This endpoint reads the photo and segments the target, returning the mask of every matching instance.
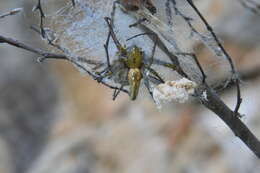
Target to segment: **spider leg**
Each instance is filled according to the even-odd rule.
[[[150,70],[154,71],[150,73],[154,74],[152,75],[148,75],[146,76],[144,75],[143,79],[145,87],[146,87],[151,97],[153,98],[153,93],[152,88],[150,83],[152,83],[156,85],[159,85],[160,83],[164,83],[164,82],[157,72],[155,70],[151,69]],[[154,73],[155,71],[155,75]]]
[[[162,66],[173,70],[174,71],[175,71],[181,75],[182,76],[188,79],[190,79],[189,77],[183,70],[180,66],[181,65],[176,65],[175,63],[171,63],[163,61],[158,59],[154,59],[154,60],[153,64]]]
[[[111,24],[113,27],[114,23],[114,18],[116,10],[116,4],[120,4],[119,0],[117,0],[113,2],[112,10],[111,15]]]
[[[100,82],[104,79],[103,78],[109,77],[113,75],[113,73],[111,69],[112,68],[107,66],[106,68],[99,72],[95,72],[96,75],[99,75],[97,76],[93,79],[98,81],[96,82]]]
[[[145,87],[146,87],[151,97],[153,98],[153,92],[152,94],[150,83],[148,78],[146,76],[144,79],[143,77]]]
[[[196,54],[192,53],[179,52],[181,53],[176,53],[176,55],[180,55],[189,56],[193,58],[201,73],[202,77],[202,83],[204,84],[206,81],[207,76],[206,75],[200,63],[199,62],[197,57]]]
[[[109,55],[108,48],[111,35],[111,32],[109,32],[108,35],[106,42],[104,45],[105,50],[106,54],[107,65],[110,70],[111,70],[111,67]]]
[[[154,58],[153,64],[162,66],[168,68],[169,68],[175,71],[178,69],[178,66],[175,65],[171,63],[165,62],[165,61]]]
[[[120,92],[120,90],[116,89],[115,89],[113,93],[113,97],[112,100],[114,101],[119,94]]]
[[[129,25],[129,28],[133,27],[137,27],[136,26],[141,24],[146,21],[148,20],[145,18],[140,18],[142,19],[138,19],[135,23]]]
[[[110,61],[108,49],[110,39],[111,35],[111,33],[109,30],[107,37],[106,43],[104,45],[105,50],[106,54],[107,65],[107,69],[106,67],[103,71],[99,72],[99,74],[106,73],[108,74],[102,75],[101,75],[95,79],[99,82],[101,82],[103,78],[107,77],[109,73],[106,72],[110,72],[112,73]]]
[[[112,75],[112,70],[110,60],[108,47],[109,47],[110,38],[111,36],[113,40],[119,51],[120,51],[121,47],[122,47],[120,43],[116,37],[116,36],[113,30],[112,23],[112,19],[107,17],[105,17],[105,21],[106,21],[109,28],[109,32],[107,37],[106,42],[104,45],[106,56],[107,64],[107,68],[105,69],[101,72],[99,73],[103,73],[106,72],[107,74],[100,76],[97,78],[97,81],[101,81],[104,78],[108,76]],[[117,2],[115,0],[114,4]],[[114,7],[115,5],[114,6],[113,4],[113,8],[116,8]]]
[[[120,93],[124,86],[125,85],[120,85],[122,86],[118,89],[115,89],[113,95],[113,102],[115,100]]]
[[[160,76],[155,70],[148,66],[145,66],[145,70],[146,69],[153,75],[157,78],[158,81],[159,79],[160,83],[165,83],[165,82],[162,78],[161,76],[160,78]]]
[[[112,19],[108,17],[106,17],[104,18],[109,28],[109,32],[118,50],[121,54],[125,52],[122,52],[124,48],[123,47],[117,38],[113,29],[112,23],[113,23]]]

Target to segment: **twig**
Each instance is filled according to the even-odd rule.
[[[238,118],[240,117],[238,111],[242,101],[240,90],[239,80],[235,67],[231,58],[222,45],[219,40],[212,28],[197,8],[193,3],[192,0],[186,0],[189,4],[194,10],[200,18],[206,27],[209,32],[210,32],[214,39],[220,49],[226,57],[230,64],[233,76],[232,75],[232,80],[235,84],[237,88],[237,103],[234,111],[231,110],[225,105],[214,91],[214,90],[209,87],[206,83],[199,86],[197,90],[197,93],[199,97],[199,100],[208,108],[214,112],[227,124],[237,137],[238,137],[250,148],[252,152],[254,152],[257,157],[260,158],[260,142],[241,120]],[[202,97],[204,92],[206,92],[207,98]]]
[[[1,14],[0,15],[0,19],[4,18],[8,16],[15,15],[23,11],[23,8],[14,8],[16,9],[12,9],[11,11]]]
[[[237,88],[237,103],[234,111],[231,110],[224,104],[213,90],[205,84],[200,86],[198,90],[200,90],[200,94],[204,93],[205,91],[207,95],[207,99],[205,99],[201,97],[200,100],[204,105],[214,112],[227,124],[237,137],[238,137],[250,148],[252,152],[254,152],[257,157],[260,158],[260,142],[255,136],[239,118],[240,117],[238,111],[240,107],[242,100],[240,91],[239,78],[237,77],[237,73],[235,67],[231,58],[222,45],[216,35],[212,28],[197,8],[193,3],[192,0],[186,0],[195,11],[198,15],[205,25],[207,29],[211,34],[215,40],[218,46],[224,54],[229,62],[231,67],[232,72],[235,78],[233,79],[235,84]]]
[[[75,6],[76,5],[75,0],[71,0],[73,6]]]
[[[218,46],[224,54],[227,59],[228,60],[231,67],[232,73],[233,75],[231,80],[234,80],[237,88],[237,103],[234,112],[235,115],[239,115],[238,111],[239,111],[240,106],[242,102],[240,87],[240,83],[235,67],[231,57],[230,56],[220,42],[218,38],[212,28],[208,23],[204,17],[197,8],[194,4],[192,0],[186,0],[194,10],[200,18],[205,25],[208,31],[210,32]]]
[[[36,11],[39,10],[40,16],[40,22],[41,34],[44,39],[46,36],[45,29],[44,31],[43,24],[43,20],[45,17],[45,15],[42,8],[41,1],[42,0],[38,0],[38,2],[36,6],[34,7],[32,11]]]
[[[158,37],[158,42],[160,47],[160,44],[163,48],[163,49],[168,56],[172,63],[177,67],[176,72],[180,74],[180,75],[184,77],[189,78],[189,77],[184,71],[181,67],[180,64],[179,60],[176,54],[182,52],[178,47],[174,41],[174,35],[175,35],[172,31],[168,26],[168,25],[161,21],[156,17],[149,12],[149,10],[145,9],[143,9],[131,14],[134,15],[137,19],[137,20],[146,18],[149,22],[145,23],[141,23],[148,31],[149,32],[156,33]],[[120,6],[120,7],[124,9],[124,7]]]
[[[207,98],[200,97],[199,99],[204,105],[215,113],[228,125],[235,135],[241,139],[257,157],[260,159],[260,142],[256,137],[244,123],[240,120],[238,116],[234,116],[234,112],[227,107],[226,105],[210,87],[206,85],[201,85],[197,90],[197,94],[201,96],[205,91],[206,93]]]
[[[235,111],[233,111],[226,106],[220,99],[216,93],[205,83],[203,83],[197,88],[196,93],[200,101],[209,109],[216,113],[230,128],[234,133],[237,136],[253,151],[258,158],[260,158],[260,142],[241,120],[236,116],[238,112],[236,112],[240,106],[241,100],[239,103],[239,99],[241,98],[240,94],[239,81],[236,76],[235,80],[238,90],[238,98],[237,105]],[[35,53],[42,56],[46,59],[46,58],[67,60],[76,65],[83,70],[93,78],[96,80],[98,76],[94,74],[89,71],[81,64],[74,60],[78,58],[74,58],[61,54],[54,54],[38,49],[32,48],[32,47],[13,39],[0,36],[0,43],[6,43],[13,46]],[[191,0],[187,0],[198,14],[201,18],[205,24],[207,28],[211,33],[215,39],[221,49],[225,54],[231,63],[229,64],[231,65],[233,74],[237,74],[233,64],[231,57],[228,55],[216,36],[212,29],[203,17],[198,10],[193,4]],[[160,31],[159,35],[163,35],[163,38],[170,43],[175,44],[169,39],[174,39],[165,27],[161,27],[158,23],[153,25],[152,21],[150,26],[154,28],[151,29],[153,32]],[[103,81],[100,82],[113,89],[119,89],[121,88],[114,87],[108,84]],[[41,13],[40,0],[39,1],[38,8]],[[202,97],[206,91],[207,98]],[[164,44],[168,44],[163,40],[159,40]],[[42,19],[45,14],[41,15],[41,24],[43,19]],[[145,17],[146,19],[150,19],[146,16]],[[126,89],[122,91],[127,92]],[[154,17],[151,14],[150,17]],[[44,30],[42,26],[40,28]],[[162,25],[164,23],[159,23]],[[165,45],[166,49],[168,47]]]
[[[67,60],[67,57],[66,56],[61,54],[57,54],[46,52],[40,49],[36,48],[34,48],[17,40],[10,38],[4,37],[0,35],[0,43],[6,43],[8,44],[16,47],[19,48],[35,53],[44,57],[48,59],[60,59]]]
[[[238,0],[243,7],[250,10],[251,11],[256,14],[260,14],[260,3],[258,3],[252,0]]]
[[[235,75],[235,80],[232,80],[235,82],[237,89],[237,104],[235,110],[233,111],[229,108],[227,106],[219,97],[214,91],[213,89],[209,87],[206,83],[201,83],[198,87],[196,91],[196,95],[199,100],[203,104],[209,109],[215,113],[227,124],[237,137],[238,137],[249,147],[252,152],[254,152],[257,157],[260,158],[260,142],[241,120],[239,118],[238,109],[241,103],[241,99],[239,81]],[[174,41],[175,40],[174,35],[169,27],[164,23],[154,16],[148,13],[146,9],[137,11],[136,13],[132,13],[137,19],[146,18],[149,22],[141,24],[148,29],[153,31],[153,32],[157,33],[160,38],[162,43],[168,48],[172,50],[170,47],[174,47],[175,50],[169,52],[174,54],[178,48]],[[214,38],[220,49],[224,54],[227,58],[230,63],[231,68],[233,74],[237,75],[236,71],[231,58],[225,50],[221,44],[213,30],[198,10],[190,0],[187,0],[192,6],[206,26],[206,27]],[[207,97],[205,98],[205,93]]]
[[[55,59],[66,60],[74,64],[78,67],[83,70],[88,74],[96,81],[99,76],[98,76],[94,74],[89,71],[82,65],[73,59],[79,59],[77,58],[72,58],[67,56],[63,54],[59,54],[47,52],[41,49],[35,48],[32,47],[17,40],[10,38],[5,37],[0,35],[0,43],[6,43],[15,47],[20,48],[39,55],[43,57],[39,60],[42,61],[46,59]],[[120,90],[126,93],[128,93],[128,91],[124,89],[118,88],[120,87],[115,87],[109,84],[104,81],[100,81],[102,84],[112,89],[115,89]]]
[[[41,1],[42,0],[38,0],[38,4],[34,7],[33,11],[39,10],[40,14],[40,32],[39,31],[36,27],[32,26],[31,29],[32,29],[37,32],[37,33],[41,33],[41,37],[49,42],[48,43],[48,44],[54,47],[63,52],[66,51],[60,47],[60,46],[53,43],[53,39],[49,38],[48,34],[47,34],[45,29],[43,25],[44,20],[45,16],[45,15],[42,8]],[[98,81],[98,83],[101,83],[110,88],[115,90],[122,91],[126,93],[128,93],[128,91],[122,88],[115,87],[107,83],[102,80],[103,81],[98,80],[100,79],[100,76],[92,73],[85,68],[84,66],[77,62],[78,59],[82,59],[79,57],[77,57],[77,60],[73,60],[72,58],[67,57],[66,60],[67,60],[76,65],[76,66],[84,71],[92,77],[93,79]],[[75,6],[75,0],[72,0],[72,5]],[[44,56],[42,57],[44,58],[40,59],[42,61],[48,57]],[[66,52],[65,53],[66,55]]]
[[[252,69],[240,71],[238,71],[239,76],[242,81],[255,80],[255,79],[260,77],[260,70],[259,72],[260,67],[258,66],[257,66]],[[219,80],[210,86],[213,88],[213,89],[219,93],[219,92],[224,91],[234,86],[235,86],[235,85],[234,81],[227,81],[227,79],[221,79]]]

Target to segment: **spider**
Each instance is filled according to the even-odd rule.
[[[158,36],[154,33],[143,33],[139,34],[127,39],[127,41],[142,35],[151,35],[155,37],[154,46],[153,45],[151,56],[147,58],[141,48],[135,45],[127,47],[122,45],[117,38],[112,25],[112,19],[108,17],[105,17],[105,20],[108,26],[109,30],[108,36],[105,44],[104,45],[107,61],[107,67],[103,71],[99,73],[100,75],[99,79],[96,80],[100,81],[106,77],[112,79],[115,83],[119,83],[121,86],[119,90],[115,90],[113,97],[114,101],[120,92],[125,86],[129,86],[129,90],[128,94],[129,94],[131,100],[135,100],[137,98],[140,86],[141,80],[143,80],[145,85],[149,92],[152,97],[151,85],[150,87],[150,82],[157,85],[160,83],[165,83],[161,76],[150,66],[153,64],[159,65],[175,70],[176,66],[170,63],[168,63],[158,59],[155,59],[154,56],[158,40]],[[117,54],[118,58],[111,63],[110,61],[108,47],[111,36],[113,41],[117,48]]]

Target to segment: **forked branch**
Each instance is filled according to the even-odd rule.
[[[234,82],[237,88],[237,103],[233,112],[219,97],[212,88],[211,88],[205,83],[201,83],[197,89],[197,93],[196,94],[198,99],[209,109],[215,113],[227,124],[237,137],[238,137],[250,148],[252,152],[254,152],[257,157],[260,158],[260,142],[256,137],[247,127],[240,119],[240,114],[238,113],[242,100],[240,90],[239,79],[232,59],[223,46],[220,42],[218,38],[212,28],[191,0],[186,0],[188,3],[197,14],[204,24],[212,36],[217,46],[227,59],[229,63],[231,68],[232,76],[231,82]],[[171,29],[164,23],[154,16],[149,13],[146,9],[144,9],[132,14],[138,19],[146,18],[150,22],[140,23],[145,27],[150,30],[158,34],[160,38],[164,41],[162,42],[167,48],[167,44],[171,44],[171,46],[176,47],[174,40],[174,34],[171,34]],[[183,15],[179,10],[175,8],[175,11],[177,11],[177,15],[180,15],[188,24],[192,30],[194,29],[191,23],[190,19]],[[176,8],[176,0],[171,0],[172,1]]]
[[[219,97],[212,88],[207,85],[204,79],[197,89],[196,94],[199,100],[203,104],[209,109],[215,113],[227,124],[237,137],[239,137],[251,150],[260,159],[260,142],[244,123],[240,120],[238,111],[242,100],[240,90],[239,81],[236,70],[231,58],[222,45],[219,40],[212,28],[200,12],[193,3],[192,0],[186,0],[198,15],[205,25],[208,31],[210,32],[218,46],[224,54],[228,60],[230,64],[233,75],[234,75],[232,79],[235,83],[237,88],[237,103],[234,111],[227,107],[226,105]],[[32,52],[41,56],[45,59],[57,59],[66,60],[72,63],[77,66],[91,76],[93,79],[97,80],[99,76],[89,71],[82,65],[75,60],[80,57],[71,57],[65,53],[63,54],[57,54],[48,52],[38,48],[34,48],[17,40],[10,38],[5,37],[0,35],[0,44],[4,43]],[[141,16],[141,19],[146,18],[151,22],[151,31],[159,34],[157,35],[163,35],[169,39],[164,39],[170,43],[171,43],[171,39],[175,39],[170,36],[172,35],[167,35],[168,30],[164,30],[165,28],[167,29],[167,24],[162,23],[158,21],[161,25],[156,24],[152,25],[153,24],[151,19],[156,20],[152,14],[148,11],[150,13],[143,13],[137,12],[136,15],[147,15],[145,16]],[[41,5],[41,1],[39,0],[37,5],[35,9],[39,10],[41,19],[40,25],[42,37],[46,38],[45,37],[43,25],[43,21],[44,15]],[[116,89],[114,96],[115,98],[117,95],[119,90],[127,93],[129,91],[123,89],[112,86],[102,80],[101,83],[109,87],[109,88]],[[182,74],[183,69],[179,69],[178,73]],[[202,75],[206,78],[204,72]],[[186,20],[191,21],[187,17]],[[74,6],[75,1],[72,1]],[[164,44],[166,42],[160,41]],[[183,15],[184,19],[186,17]],[[161,27],[165,25],[166,27]],[[171,56],[176,56],[175,54]]]
[[[51,53],[38,48],[34,48],[31,46],[14,39],[5,37],[0,35],[0,44],[5,43],[15,47],[23,49],[41,56],[42,57],[38,58],[38,61],[41,62],[46,59],[56,59],[65,60],[70,62],[78,67],[84,71],[89,75],[95,80],[97,80],[99,76],[87,70],[84,66],[80,64],[75,60],[73,59],[79,59],[80,57],[75,58],[67,56],[68,55],[62,54]],[[102,84],[112,89],[114,89],[119,90],[123,92],[128,93],[128,91],[111,85],[104,81],[101,81]]]

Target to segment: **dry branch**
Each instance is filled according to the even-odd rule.
[[[75,57],[77,58],[70,57],[64,54],[61,54],[51,53],[38,48],[34,48],[31,46],[14,39],[5,37],[0,35],[0,43],[5,43],[13,46],[19,48],[23,49],[41,56],[43,56],[37,60],[39,61],[37,62],[41,62],[45,60],[46,59],[56,59],[65,60],[70,62],[83,70],[95,80],[97,80],[99,76],[96,75],[90,72],[84,68],[81,64],[77,63],[78,62],[73,59],[80,59],[80,57]],[[101,83],[108,87],[112,89],[119,90],[121,89],[117,87],[115,87],[103,81],[100,81],[100,83]],[[122,89],[120,90],[126,93],[127,93],[127,90]]]
[[[23,9],[21,8],[14,8],[16,9],[12,9],[11,11],[1,14],[0,15],[0,19],[5,18],[5,17],[15,15],[23,11]]]
[[[233,76],[232,77],[233,82],[236,84],[237,90],[237,102],[235,110],[233,111],[222,101],[212,88],[207,85],[201,75],[201,82],[196,81],[199,85],[196,91],[195,97],[204,105],[218,116],[227,124],[237,137],[239,137],[250,149],[260,159],[260,142],[244,123],[240,120],[238,111],[242,100],[240,92],[239,79],[238,79],[236,70],[234,66],[231,58],[224,48],[221,44],[218,38],[211,27],[203,16],[193,3],[191,0],[186,0],[192,8],[197,14],[203,22],[208,30],[211,34],[215,41],[217,45],[226,57],[230,64]],[[141,21],[145,18],[149,21],[148,24],[143,22],[137,23],[142,25],[159,36],[160,41],[167,50],[167,47],[173,58],[174,63],[178,64],[178,56],[184,56],[182,55],[176,55],[177,52],[171,51],[170,45],[179,51],[174,41],[175,38],[171,35],[171,31],[167,25],[159,20],[154,16],[146,9],[141,9],[133,14],[139,19],[136,21]],[[0,36],[0,43],[6,43],[13,46],[35,53],[43,57],[43,59],[59,59],[66,60],[70,62],[78,67],[93,78],[95,80],[97,80],[99,76],[96,74],[88,70],[77,61],[81,57],[73,57],[69,54],[67,55],[65,51],[64,54],[60,54],[50,53],[40,49],[32,47],[17,40],[10,38]],[[39,0],[36,9],[40,10],[41,18],[41,24],[40,22],[42,36],[45,37],[44,32],[43,21],[44,15],[41,7],[40,0]],[[116,87],[107,83],[102,80],[101,83],[113,89],[117,90],[121,90],[127,93],[128,91],[121,88]],[[179,10],[179,14],[186,20],[193,32],[196,32],[192,26],[190,22],[190,18],[186,18]],[[179,67],[179,72],[184,72],[184,70]],[[49,41],[49,44],[53,45]],[[171,1],[175,2],[174,0]]]

